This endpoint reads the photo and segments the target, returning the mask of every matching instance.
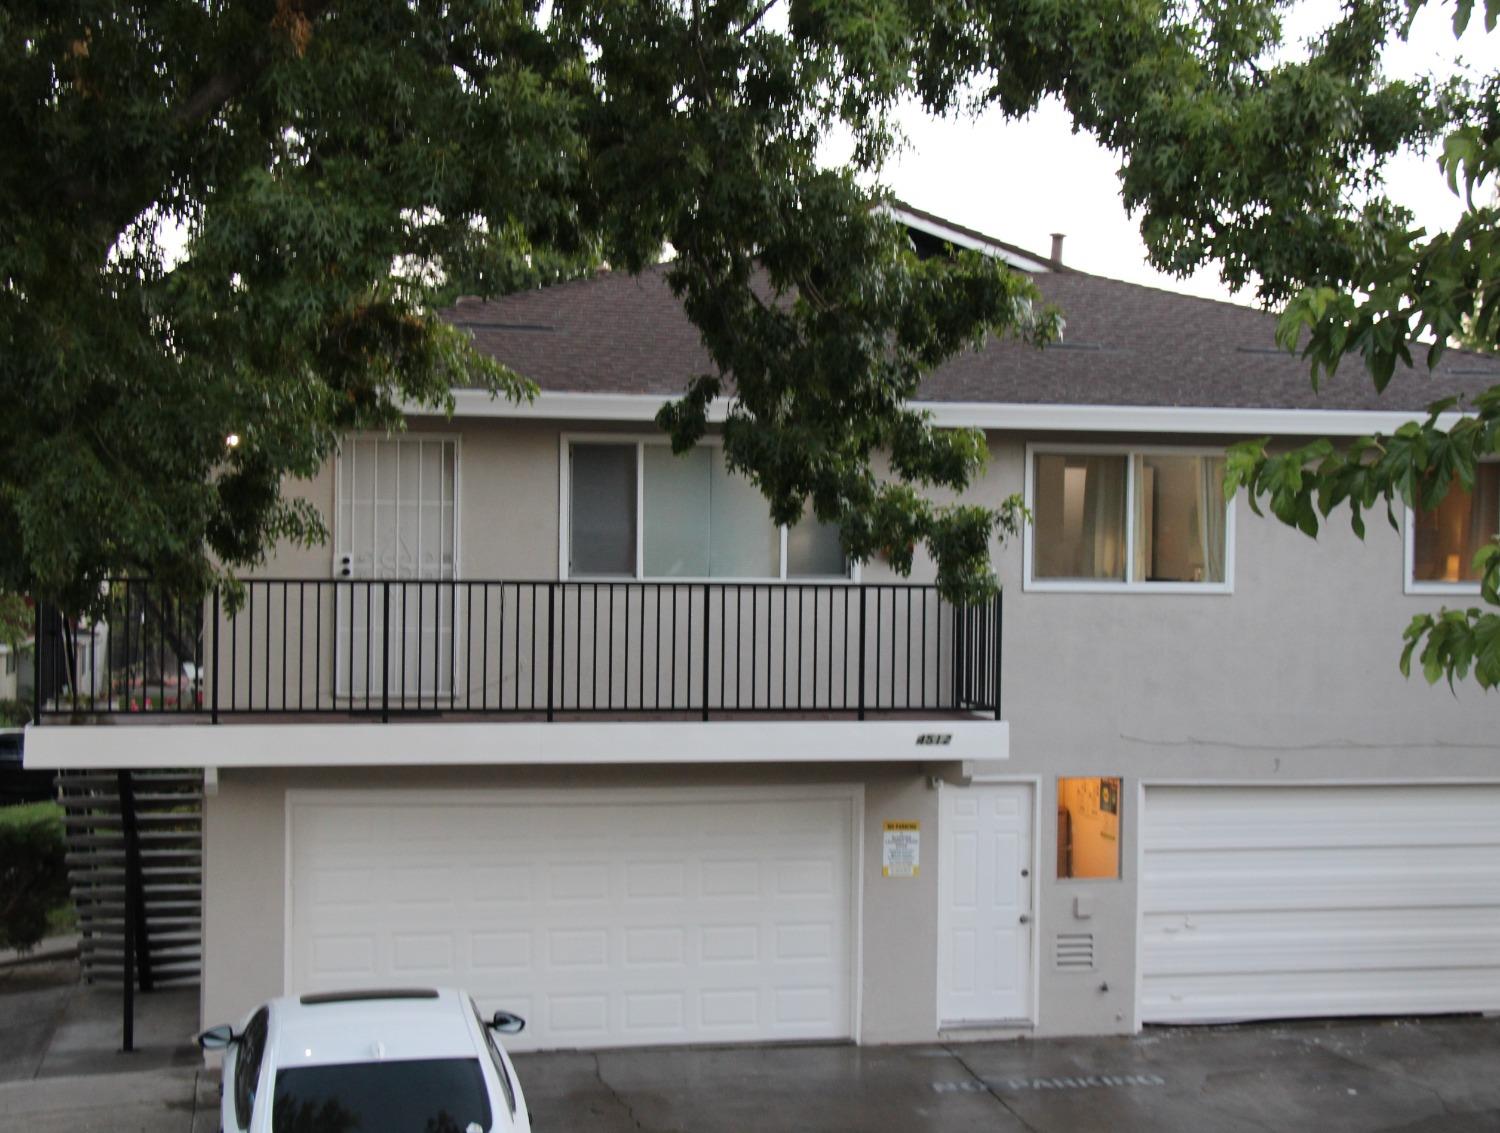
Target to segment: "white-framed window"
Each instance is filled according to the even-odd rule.
[[[772,524],[764,497],[750,481],[729,471],[718,438],[707,438],[685,454],[675,456],[666,437],[583,435],[562,437],[560,480],[560,557],[563,578],[780,581],[785,580],[840,580],[852,577],[834,526],[820,523],[811,515],[790,529]]]
[[[1024,585],[1027,590],[1176,592],[1221,594],[1232,592],[1234,547],[1233,510],[1223,498],[1225,460],[1222,451],[1207,449],[1073,445],[1032,445],[1026,451],[1025,498],[1033,517],[1024,538]]]
[[[1478,465],[1474,490],[1468,491],[1455,481],[1434,510],[1408,509],[1405,528],[1405,588],[1407,593],[1479,593],[1479,576],[1472,570],[1475,553],[1500,533],[1500,462],[1488,462]]]

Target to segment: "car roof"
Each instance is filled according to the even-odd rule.
[[[277,1065],[282,1068],[355,1062],[478,1057],[468,997],[454,989],[359,993],[337,996],[284,997],[271,1001],[271,1026],[268,1038]]]

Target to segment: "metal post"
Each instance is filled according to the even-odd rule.
[[[960,710],[964,704],[966,676],[968,621],[969,606],[955,606],[954,661],[954,700],[953,707],[955,711]]]
[[[384,591],[381,600],[381,619],[380,642],[381,653],[380,672],[380,723],[390,723],[390,580],[383,582]],[[407,603],[402,602],[402,613],[407,609]],[[408,651],[402,650],[402,657]]]
[[[1001,695],[1002,683],[1001,672],[1002,650],[1002,593],[997,591],[994,600],[993,664],[994,668],[993,680],[994,686],[994,717],[997,721],[1001,719]]]
[[[220,651],[220,627],[221,619],[220,588],[215,586],[213,594],[213,643],[211,709],[211,722],[215,725],[219,723],[219,673]]]
[[[710,636],[710,593],[708,585],[704,583],[703,588],[702,668],[702,720],[706,723],[709,719],[709,700],[710,678],[709,648]]]
[[[554,718],[554,685],[555,661],[555,606],[556,584],[548,582],[548,638],[547,661],[547,698],[546,719],[550,724]]]
[[[858,588],[860,606],[858,648],[858,719],[862,721],[866,718],[866,617],[867,605],[864,585],[861,581]]]
[[[134,954],[139,975],[139,987],[145,991],[152,991],[154,984],[144,896],[143,865],[141,856],[138,821],[132,774],[129,770],[119,772],[119,789],[125,857],[127,898],[133,910],[128,920],[134,942]]]
[[[42,661],[43,645],[42,641],[43,621],[42,604],[40,600],[34,600],[34,623],[33,662],[34,678],[32,723],[39,726],[41,722],[42,688]]]

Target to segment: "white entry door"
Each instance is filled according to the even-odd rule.
[[[381,688],[384,679],[395,697],[447,695],[451,687],[461,613],[449,582],[456,577],[457,541],[457,445],[453,439],[412,436],[346,438],[338,457],[335,574],[355,584],[339,588],[338,694],[357,699]],[[375,580],[389,581],[389,612],[385,608],[385,589],[360,583]],[[382,639],[386,623],[392,636],[388,651]]]
[[[854,852],[859,810],[855,788],[552,791],[298,792],[289,797],[288,993],[385,986],[460,986],[473,993],[486,1013],[503,1007],[527,1018],[527,1029],[506,1046],[523,1049],[852,1038],[857,877]]]
[[[1027,784],[990,784],[943,788],[941,796],[939,878],[939,1026],[1031,1021],[1033,1014],[1033,912],[1032,789]]]

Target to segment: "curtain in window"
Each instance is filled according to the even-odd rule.
[[[1500,465],[1489,464],[1478,467],[1468,527],[1469,535],[1462,565],[1466,576],[1477,580],[1478,576],[1472,569],[1473,559],[1480,549],[1494,539],[1500,526]]]
[[[1223,494],[1224,472],[1224,460],[1217,458],[1199,458],[1199,522],[1203,565],[1203,582],[1222,583],[1226,577],[1226,534],[1225,530],[1227,509]]]
[[[1442,501],[1432,510],[1424,509],[1419,502],[1411,518],[1415,526],[1413,576],[1416,581],[1473,582],[1478,577],[1472,568],[1474,555],[1495,536],[1500,525],[1500,465],[1485,464],[1478,467],[1474,492],[1468,493],[1456,482],[1451,484]]]
[[[1084,538],[1080,540],[1080,560],[1076,577],[1124,580],[1126,552],[1125,527],[1126,460],[1119,456],[1090,456],[1085,459],[1084,499],[1083,504]]]

